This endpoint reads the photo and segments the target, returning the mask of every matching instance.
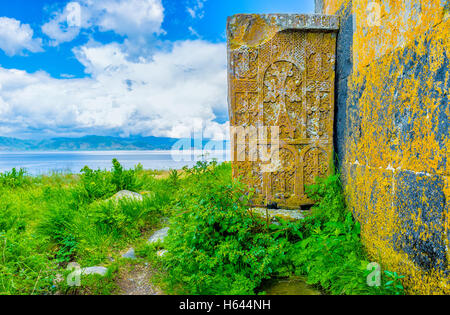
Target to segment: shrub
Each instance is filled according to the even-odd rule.
[[[75,203],[73,191],[68,189],[56,188],[47,187],[44,191],[43,196],[47,203],[47,208],[43,218],[38,227],[38,231],[58,247],[55,257],[58,263],[68,263],[75,255],[77,246],[76,229],[74,222],[78,214],[79,216],[79,209]]]
[[[296,274],[308,276],[308,283],[318,285],[327,292],[333,294],[369,294],[372,290],[366,283],[366,267],[369,263],[365,258],[364,253],[361,247],[359,224],[355,223],[350,212],[348,213],[344,222],[328,221],[322,224],[319,222],[312,226],[309,236],[293,245],[291,255],[292,262],[294,265]]]
[[[82,191],[86,194],[89,199],[92,200],[111,197],[116,191],[115,187],[112,183],[112,177],[110,172],[99,170],[92,170],[86,165],[81,171],[82,173],[80,182]]]
[[[177,188],[179,186],[180,176],[177,170],[175,170],[171,169],[169,174],[169,178],[168,180],[171,186],[175,188]]]
[[[386,294],[399,293],[403,288],[399,282],[399,277],[388,283],[389,287],[384,284],[380,287],[369,287],[366,280],[370,271],[366,269],[369,263],[360,239],[360,224],[354,220],[352,213],[346,209],[339,175],[333,175],[323,179],[316,179],[316,184],[306,188],[311,198],[319,202],[312,209],[312,215],[296,224],[295,230],[300,232],[299,240],[291,245],[289,255],[294,268],[294,272],[299,275],[307,275],[309,284],[317,285],[326,292],[332,294]]]
[[[217,167],[216,163],[208,164],[200,163],[189,171],[192,180],[185,190],[183,206],[178,212],[173,220],[166,243],[168,252],[164,259],[164,265],[168,276],[166,280],[169,289],[184,293],[197,294],[253,294],[263,279],[267,279],[283,260],[283,243],[276,240],[267,233],[265,221],[251,216],[248,210],[248,197],[244,197],[243,187],[237,183],[232,183],[228,165]],[[226,168],[229,177],[225,179],[219,175]],[[195,180],[201,175],[201,180]]]
[[[111,173],[105,170],[93,170],[86,166],[81,170],[81,190],[87,197],[90,201],[98,199],[102,199],[111,197],[115,193],[122,190],[129,190],[136,191],[140,186],[137,179],[137,174],[140,168],[138,165],[135,170],[131,169],[126,171],[116,158],[112,160],[113,168]]]
[[[157,204],[157,200],[151,196],[145,196],[142,202],[129,199],[113,200],[98,202],[90,206],[87,210],[90,220],[97,228],[101,233],[116,237],[124,236],[135,237],[140,230],[142,228],[156,224],[160,217],[161,211],[154,205]]]
[[[112,160],[113,165],[112,178],[112,183],[115,187],[116,191],[127,190],[134,190],[138,189],[136,174],[136,171],[131,169],[129,170],[124,170],[122,166],[116,158]]]
[[[335,174],[325,178],[317,178],[315,184],[306,187],[306,192],[309,197],[318,203],[311,209],[317,219],[321,219],[323,221],[343,222],[346,218],[348,212],[346,206],[339,174]]]
[[[22,168],[17,171],[16,168],[14,168],[9,172],[0,173],[0,184],[1,186],[5,186],[13,188],[19,187],[29,183],[29,181],[26,176],[26,171]]]

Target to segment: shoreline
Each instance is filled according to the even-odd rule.
[[[9,172],[14,168],[17,170],[24,169],[30,176],[50,175],[55,173],[62,174],[80,174],[81,169],[87,166],[92,169],[110,170],[111,160],[116,157],[126,168],[133,168],[139,165],[145,170],[157,170],[166,171],[172,169],[181,169],[185,166],[191,167],[199,161],[210,161],[214,159],[220,163],[230,161],[230,152],[227,150],[217,150],[213,151],[209,150],[169,151],[154,150],[126,151],[44,151],[0,152],[0,173]]]

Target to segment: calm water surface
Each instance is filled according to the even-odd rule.
[[[191,166],[200,160],[206,160],[217,159],[220,163],[229,159],[229,153],[226,151],[217,151],[209,152],[205,157],[201,151],[189,153],[181,151],[174,152],[170,151],[99,151],[55,152],[29,152],[0,152],[0,172],[10,171],[13,168],[25,168],[29,174],[35,175],[46,174],[53,172],[62,172],[79,173],[82,168],[86,165],[93,169],[111,169],[112,165],[111,160],[116,157],[122,165],[127,168],[132,168],[139,163],[143,165],[144,169],[159,169],[163,170],[172,169],[179,169],[186,165]]]
[[[306,278],[300,277],[289,279],[274,279],[268,282],[263,289],[267,295],[321,295],[322,293],[316,289],[306,283]]]

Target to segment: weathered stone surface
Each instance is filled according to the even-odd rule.
[[[164,228],[155,232],[148,240],[148,243],[154,243],[159,241],[163,241],[168,234],[169,228],[167,227],[165,228]]]
[[[313,183],[316,177],[327,176],[330,170],[329,163],[332,157],[333,144],[334,94],[334,78],[336,32],[339,27],[339,20],[336,16],[270,14],[268,15],[236,15],[228,19],[229,101],[230,122],[233,127],[231,139],[232,143],[233,177],[239,178],[255,190],[254,206],[264,206],[272,204],[288,209],[298,209],[301,205],[314,203],[305,196],[304,185]]]
[[[122,190],[124,191],[120,191],[113,196],[112,199],[117,201],[123,199],[128,199],[132,200],[141,201],[143,200],[143,196],[141,194],[134,192],[126,190]]]
[[[323,30],[327,31],[339,29],[339,17],[335,16],[316,14],[238,14],[228,18],[228,26],[227,31],[230,49],[237,49],[242,46],[252,47],[256,47],[270,40],[279,32],[286,30]]]
[[[135,259],[136,259],[135,251],[134,248],[130,248],[126,253],[122,255],[122,258]]]
[[[336,106],[335,146],[347,205],[361,225],[361,236],[370,257],[375,257],[391,270],[406,276],[402,283],[411,292],[423,294],[450,294],[450,250],[450,221],[448,216],[450,195],[450,121],[449,117],[450,63],[450,21],[445,18],[447,1],[431,0],[424,2],[409,0],[402,1],[390,0],[376,2],[369,0],[324,0],[323,13],[340,15],[341,26],[337,41]]]
[[[92,275],[97,274],[103,276],[105,276],[108,270],[107,268],[98,266],[96,266],[94,267],[82,268],[81,271],[81,275]]]

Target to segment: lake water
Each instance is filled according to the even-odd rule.
[[[209,160],[216,159],[220,162],[229,160],[229,151],[212,151],[207,153],[200,151],[191,152],[181,151],[117,151],[55,152],[0,152],[0,172],[10,171],[13,167],[17,169],[22,168],[26,169],[29,174],[34,175],[48,174],[55,171],[62,172],[79,173],[82,168],[87,165],[92,169],[111,169],[112,165],[112,159],[116,157],[125,168],[132,168],[139,163],[143,165],[144,169],[156,169],[161,170],[176,169],[180,169],[184,166],[192,166],[199,160]]]

